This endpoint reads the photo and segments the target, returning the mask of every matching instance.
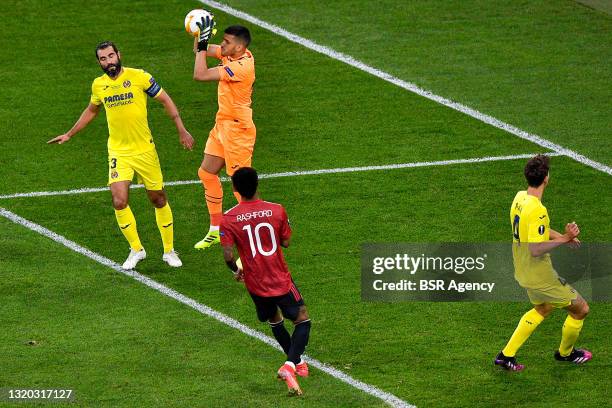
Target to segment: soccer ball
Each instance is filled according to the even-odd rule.
[[[202,18],[208,16],[212,19],[212,15],[208,11],[201,9],[194,9],[187,14],[184,21],[184,24],[186,32],[195,37],[198,36],[199,30],[198,25],[197,27],[196,22],[201,22]]]

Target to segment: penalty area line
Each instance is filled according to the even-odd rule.
[[[523,159],[532,157],[536,154],[518,154],[520,155],[492,156],[474,158],[445,160],[439,161],[414,162],[394,164],[366,166],[308,170],[262,174],[258,175],[260,179],[265,179],[302,176],[357,172],[385,170],[390,170],[411,168],[454,165]],[[45,191],[21,193],[17,193],[5,195],[0,195],[0,199],[8,199],[53,196],[70,195],[101,192],[110,190],[108,187],[95,187],[91,188],[82,188],[69,190],[53,191]],[[200,184],[201,180],[184,180],[180,181],[173,181],[164,183],[164,186],[178,186],[185,185]],[[562,156],[562,153],[550,152],[545,153],[550,156]],[[132,188],[144,188],[143,184],[136,184],[129,186]],[[222,177],[221,181],[228,181],[228,177]]]
[[[133,270],[124,270],[119,264],[68,239],[38,224],[28,220],[12,212],[0,207],[0,216],[50,239],[78,253],[131,278],[199,312],[264,343],[282,352],[275,339],[251,328],[228,316],[209,307]],[[414,406],[393,395],[369,384],[359,381],[342,371],[309,356],[304,355],[304,359],[312,366],[351,386],[377,398],[394,407],[407,408],[414,408]]]
[[[612,176],[612,168],[535,134],[530,133],[498,119],[462,104],[436,94],[413,83],[407,82],[380,69],[371,66],[349,55],[337,51],[329,47],[324,46],[289,31],[225,4],[212,0],[198,0],[204,4],[233,16],[249,22],[288,40],[333,59],[344,63],[399,87],[474,118],[482,122],[507,132],[520,138],[567,156],[576,161]]]

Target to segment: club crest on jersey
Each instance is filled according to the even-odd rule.
[[[111,174],[111,178],[114,179],[118,178],[118,176],[119,176],[117,171],[112,171]]]
[[[545,226],[544,225],[540,225],[538,229],[538,231],[540,235],[544,235],[545,230]]]
[[[125,88],[129,88],[131,86],[131,82],[128,80],[127,80],[123,82],[123,87]]]

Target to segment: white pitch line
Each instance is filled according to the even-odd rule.
[[[275,339],[251,328],[228,316],[190,298],[133,270],[125,270],[117,263],[74,242],[40,225],[26,219],[12,212],[0,207],[0,215],[15,223],[40,234],[70,249],[118,272],[128,276],[149,287],[194,309],[199,312],[264,343],[278,350],[283,351]],[[377,398],[394,407],[411,408],[415,407],[392,394],[385,392],[374,386],[357,380],[345,373],[309,356],[304,356],[305,360],[312,366],[351,386]]]
[[[440,161],[417,162],[383,165],[338,168],[297,171],[263,174],[259,175],[259,179],[329,174],[370,171],[383,170],[389,170],[411,168],[435,166],[440,166],[510,160],[529,158],[534,156],[534,154],[518,154],[520,155],[497,156],[491,156],[476,158],[446,160]],[[85,188],[57,191],[45,191],[0,195],[0,199],[8,199],[49,196],[71,195],[87,193],[94,193],[108,191],[108,187],[98,187],[96,188]],[[164,183],[165,186],[170,186],[200,184],[201,180],[183,180],[181,181],[173,181]],[[562,155],[561,153],[547,152],[546,154],[550,156],[558,156]],[[143,184],[134,184],[130,188],[143,188]],[[228,181],[228,177],[222,177],[221,181]]]
[[[305,38],[239,10],[233,8],[225,4],[210,0],[198,0],[202,3],[249,22],[274,33],[288,40],[336,60],[340,61],[367,73],[414,93],[472,117],[480,121],[541,146],[571,158],[576,161],[612,176],[612,168],[602,163],[598,162],[567,148],[536,135],[523,130],[462,104],[440,96],[415,84],[405,81],[379,69],[373,67],[349,55],[337,51],[329,47],[318,44],[311,40]]]

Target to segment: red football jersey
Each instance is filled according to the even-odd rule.
[[[286,212],[282,205],[260,200],[243,202],[224,213],[220,228],[221,244],[225,246],[232,245],[236,246],[242,262],[245,282],[248,291],[259,296],[268,297],[284,295],[290,291],[292,284],[292,279],[288,269],[281,249],[280,242],[290,237],[291,231]]]

